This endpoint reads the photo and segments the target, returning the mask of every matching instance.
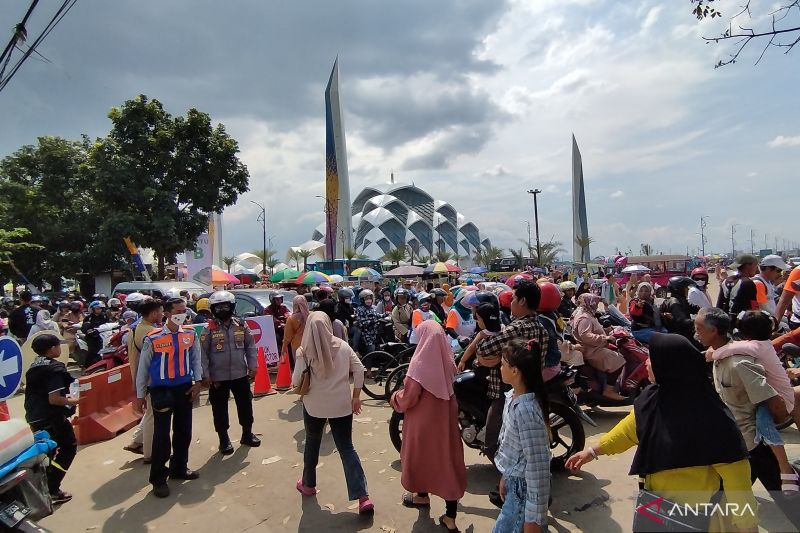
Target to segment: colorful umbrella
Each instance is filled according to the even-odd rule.
[[[336,283],[342,283],[344,280],[342,276],[338,275],[330,275],[331,282]]]
[[[220,285],[235,284],[239,284],[240,280],[236,277],[222,270],[212,269],[212,285],[216,286]]]
[[[624,273],[645,273],[650,272],[650,269],[642,265],[632,265],[626,267],[621,271]]]
[[[424,269],[424,273],[442,273],[461,272],[461,270],[458,266],[443,262],[438,262],[429,266]]]
[[[487,273],[489,270],[486,268],[481,266],[477,266],[469,269],[468,272],[474,274],[480,274]]]
[[[409,266],[400,266],[389,271],[385,273],[385,277],[394,278],[413,277],[420,276],[425,273],[422,267],[407,265]]]
[[[297,280],[298,284],[308,285],[312,285],[320,283],[331,283],[331,278],[325,274],[321,272],[315,271],[309,271],[302,274]]]
[[[351,276],[359,278],[379,279],[383,276],[377,271],[371,268],[363,267],[353,270],[350,274]]]
[[[274,283],[279,282],[293,280],[299,277],[301,273],[296,270],[289,268],[287,268],[275,273],[271,277],[270,275],[269,281]]]

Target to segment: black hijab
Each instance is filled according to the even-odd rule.
[[[736,462],[749,456],[744,440],[731,413],[715,391],[708,377],[704,358],[685,337],[675,334],[654,333],[649,346],[653,373],[657,382],[644,389],[634,403],[634,412],[639,443],[629,473],[642,476],[670,469]]]

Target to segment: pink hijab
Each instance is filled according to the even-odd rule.
[[[436,397],[443,400],[449,400],[453,394],[453,380],[456,370],[451,349],[443,329],[436,321],[424,321],[416,329],[419,342],[408,368],[407,377],[414,379],[426,390]]]
[[[301,325],[304,325],[308,319],[309,313],[308,301],[304,296],[298,295],[293,298],[293,314],[299,321]]]

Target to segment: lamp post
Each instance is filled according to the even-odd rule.
[[[535,228],[536,241],[537,251],[537,265],[540,266],[541,258],[541,250],[539,233],[538,218],[538,210],[537,195],[543,191],[536,189],[532,189],[527,191],[528,193],[533,195],[534,199]]]
[[[266,213],[265,206],[257,202],[251,200],[251,202],[261,208],[261,212],[256,220],[262,222],[263,238],[263,254],[262,271],[262,275],[266,275],[267,249],[266,221]]]
[[[704,230],[707,226],[705,220],[710,217],[706,216],[700,216],[701,242],[701,255],[705,257],[705,249],[706,239],[704,234]]]

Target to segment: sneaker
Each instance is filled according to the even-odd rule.
[[[57,493],[51,494],[51,500],[53,504],[62,504],[67,502],[71,500],[73,496],[69,493],[62,490],[59,490]]]
[[[299,479],[296,484],[296,489],[304,496],[314,496],[317,492],[316,487],[308,487],[304,485],[302,479]]]
[[[160,498],[167,498],[170,494],[170,489],[166,483],[159,485],[154,485],[152,493],[155,497]]]

